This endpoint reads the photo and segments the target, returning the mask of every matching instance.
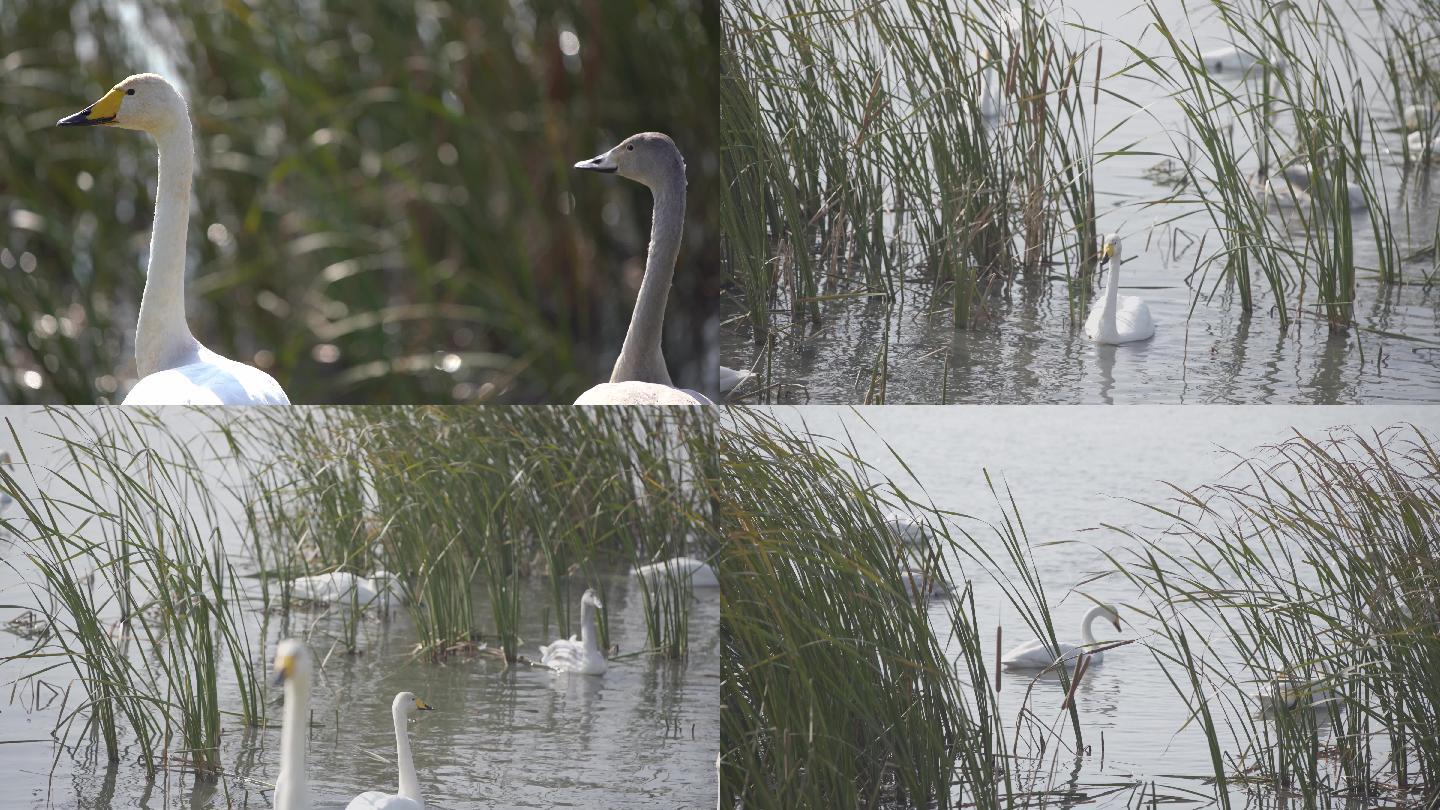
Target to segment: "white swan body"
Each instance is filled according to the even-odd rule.
[[[1410,132],[1407,136],[1407,143],[1410,153],[1417,155],[1417,156],[1426,151],[1426,146],[1425,133],[1416,131]],[[1436,135],[1429,143],[1429,152],[1432,158],[1440,156],[1440,135]]]
[[[931,528],[926,524],[907,515],[896,512],[886,517],[884,523],[895,541],[905,546],[927,546],[931,541],[933,534]]]
[[[199,344],[186,323],[184,296],[185,252],[194,157],[192,129],[186,102],[169,82],[155,74],[137,74],[126,79],[89,107],[58,122],[58,126],[111,126],[150,133],[158,147],[159,165],[155,210],[146,280],[136,332],[136,368],[141,377],[123,403],[133,405],[198,404],[241,405],[290,404],[287,395],[275,380],[263,371],[222,357]]]
[[[586,391],[575,401],[574,405],[640,405],[663,406],[695,406],[714,405],[712,401],[697,392],[687,389],[679,389],[669,385],[636,381],[626,381],[615,383],[602,383]]]
[[[578,169],[613,174],[638,182],[650,188],[654,201],[651,235],[644,275],[624,342],[608,383],[595,386],[577,398],[576,405],[710,405],[714,402],[699,393],[674,387],[661,350],[664,315],[682,236],[686,201],[686,177],[683,157],[669,136],[655,132],[635,134],[607,152],[574,165]]]
[[[1273,714],[1282,707],[1288,710],[1294,710],[1303,707],[1318,711],[1326,710],[1330,704],[1338,701],[1339,697],[1334,691],[1315,682],[1296,681],[1283,677],[1272,680],[1268,685],[1270,689],[1252,692],[1251,697],[1255,699],[1261,713]]]
[[[1086,335],[1097,343],[1114,345],[1150,339],[1156,331],[1148,307],[1139,297],[1119,295],[1119,271],[1122,261],[1119,235],[1112,234],[1105,237],[1102,256],[1109,265],[1110,272],[1104,296],[1100,304],[1092,310],[1086,322]]]
[[[727,397],[743,384],[755,376],[753,372],[746,370],[735,370],[722,365],[719,367],[718,384],[718,391],[722,399]]]
[[[581,601],[581,633],[579,637],[557,640],[548,645],[540,646],[542,663],[555,671],[589,675],[603,675],[609,666],[599,647],[595,616],[595,611],[604,607],[591,588],[585,592]]]
[[[1308,168],[1302,165],[1290,165],[1274,175],[1259,181],[1262,191],[1272,200],[1282,207],[1307,207],[1311,201],[1311,176]],[[1369,207],[1363,191],[1357,183],[1350,182],[1346,184],[1347,202],[1352,210],[1365,210]]]
[[[1282,70],[1287,66],[1283,58],[1270,54],[1270,58],[1264,58],[1250,50],[1231,44],[1199,53],[1202,68],[1209,74],[1239,73],[1247,75],[1258,66],[1267,62],[1273,69]],[[1271,5],[1265,14],[1273,14],[1279,16],[1292,9],[1293,3],[1288,0],[1280,0]],[[1270,50],[1267,42],[1266,51]]]
[[[913,569],[902,569],[901,574],[907,590],[912,598],[919,599],[937,599],[946,598],[951,595],[951,589],[948,583],[936,575]]]
[[[1428,129],[1436,119],[1436,115],[1440,112],[1440,104],[1435,105],[1413,104],[1405,107],[1402,113],[1403,128],[1407,132],[1414,132]]]
[[[408,719],[416,711],[428,711],[432,709],[424,700],[409,692],[399,692],[392,703],[392,713],[396,742],[399,777],[399,794],[388,794],[378,791],[368,791],[353,798],[346,806],[346,810],[424,810],[425,805],[420,790],[409,743]]]
[[[704,561],[690,556],[682,556],[637,567],[633,572],[636,576],[654,580],[669,577],[688,578],[694,588],[719,588],[718,580],[711,565]]]
[[[280,767],[277,777],[274,798],[274,810],[310,810],[311,804],[306,767],[305,746],[308,735],[310,684],[312,666],[309,652],[301,642],[287,638],[277,645],[275,660],[275,681],[284,687],[284,701],[281,732]]]
[[[1047,669],[1058,660],[1063,661],[1068,666],[1091,646],[1097,643],[1090,626],[1098,618],[1104,618],[1111,622],[1118,632],[1120,628],[1118,611],[1108,605],[1097,605],[1088,611],[1082,621],[1082,644],[1078,645],[1064,642],[1059,642],[1059,650],[1052,652],[1043,641],[1036,639],[1013,648],[1001,658],[1003,669]],[[1100,664],[1103,658],[1103,652],[1092,652],[1090,656],[1091,665]]]
[[[291,594],[293,599],[325,604],[347,604],[353,601],[365,609],[373,605],[387,609],[394,606],[399,601],[389,580],[389,575],[382,571],[378,571],[370,579],[346,572],[334,572],[298,578],[291,582]]]

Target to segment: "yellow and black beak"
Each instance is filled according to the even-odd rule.
[[[428,711],[433,710],[433,707],[417,696],[415,702],[415,707],[417,710]]]
[[[57,122],[57,126],[87,126],[112,124],[118,115],[125,91],[117,87],[111,90],[102,98],[83,110],[72,115],[61,119]]]
[[[275,666],[275,674],[273,682],[276,687],[282,685],[293,675],[294,669],[294,658],[291,656],[286,656],[276,659]]]
[[[1114,247],[1112,243],[1107,242],[1103,245],[1101,253],[1102,263],[1107,263],[1114,257]]]

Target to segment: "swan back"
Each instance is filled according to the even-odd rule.
[[[662,406],[705,406],[714,404],[711,400],[696,392],[655,383],[631,381],[596,385],[577,398],[574,405],[639,405]]]

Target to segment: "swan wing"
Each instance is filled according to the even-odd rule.
[[[575,401],[574,405],[642,405],[685,406],[714,405],[712,401],[696,392],[653,383],[631,381],[618,383],[603,383],[588,390]]]
[[[272,377],[259,369],[204,351],[197,362],[147,375],[132,388],[123,401],[123,405],[289,405],[289,400],[283,390]]]
[[[346,810],[423,810],[424,806],[419,802],[409,798],[392,794],[386,794],[379,791],[368,791],[353,798],[346,806]]]
[[[1121,339],[1126,342],[1144,340],[1154,337],[1155,329],[1148,306],[1138,297],[1126,296],[1121,299],[1116,318],[1117,331]]]

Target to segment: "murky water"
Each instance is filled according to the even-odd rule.
[[[305,637],[316,660],[308,757],[315,807],[340,807],[364,789],[394,792],[398,783],[390,705],[397,691],[414,691],[436,707],[411,724],[411,740],[420,784],[429,808],[527,807],[701,807],[713,805],[716,793],[715,759],[719,736],[719,592],[698,590],[690,619],[690,651],[686,660],[673,662],[635,653],[647,647],[642,599],[634,582],[620,573],[605,580],[610,633],[621,652],[603,677],[557,675],[539,668],[508,668],[498,659],[480,655],[434,664],[411,658],[416,635],[404,611],[389,621],[365,620],[360,632],[361,655],[348,656],[336,641],[344,630],[339,612],[297,611],[286,617],[248,612],[246,629],[254,639],[265,633],[267,662],[279,637]],[[107,766],[100,741],[74,737],[63,748],[50,736],[58,718],[76,704],[61,695],[72,686],[67,666],[42,677],[57,691],[25,685],[0,699],[0,770],[8,780],[0,806],[115,807],[269,808],[279,755],[279,690],[266,686],[272,727],[252,731],[232,718],[226,725],[221,757],[226,773],[216,783],[200,783],[179,767],[148,780],[133,748],[123,751],[119,765]],[[34,579],[23,558],[24,547],[10,539],[0,539],[0,625],[22,611],[8,605],[29,603],[25,579]],[[526,654],[557,636],[543,581],[532,581],[523,599],[521,633]],[[57,462],[32,431],[52,428],[47,417],[12,418],[35,462]],[[39,668],[35,661],[0,662],[0,684]],[[24,640],[0,631],[0,659],[29,649]],[[221,711],[237,709],[233,675],[221,680]],[[477,590],[475,603],[481,626],[490,627],[488,598]],[[242,551],[233,554],[241,573],[248,571]],[[198,433],[201,419],[189,424]]]
[[[1113,409],[1102,407],[889,408],[864,411],[872,431],[843,409],[777,409],[784,422],[798,429],[803,421],[814,434],[845,438],[844,424],[863,457],[915,499],[931,498],[938,507],[994,521],[1002,517],[983,475],[984,469],[1011,488],[1033,544],[1036,568],[1052,601],[1060,602],[1054,613],[1059,640],[1080,643],[1080,618],[1093,604],[1077,591],[1119,605],[1125,624],[1121,638],[1145,638],[1145,620],[1133,611],[1135,591],[1113,577],[1076,587],[1093,573],[1110,568],[1101,553],[1118,548],[1122,539],[1099,525],[1156,526],[1158,516],[1132,501],[1159,503],[1173,495],[1165,481],[1189,488],[1214,481],[1231,469],[1237,459],[1220,448],[1242,453],[1292,437],[1296,430],[1314,438],[1330,427],[1352,425],[1363,431],[1407,422],[1440,433],[1440,410],[1412,406],[1379,406],[1362,408],[1265,407],[1168,407]],[[1162,796],[1180,784],[1209,797],[1213,790],[1199,779],[1212,772],[1204,733],[1192,723],[1169,681],[1142,645],[1132,645],[1107,652],[1078,689],[1080,714],[1091,753],[1073,779],[1092,807],[1131,806],[1136,798],[1132,789],[1108,795],[1100,785],[1158,781]],[[953,583],[970,580],[975,589],[978,624],[988,649],[996,626],[1002,627],[1005,650],[1034,637],[986,573],[954,563],[949,572]],[[1042,722],[1064,723],[1058,679],[1039,682],[1029,700]],[[1029,679],[1007,673],[999,696],[1006,727],[1013,727]],[[935,602],[929,612],[940,638],[949,638],[950,618],[946,604]],[[918,486],[891,457],[886,442],[916,474]],[[1073,758],[1059,754],[1060,782],[1075,764]],[[1103,641],[1117,635],[1103,622],[1095,623],[1096,636]],[[1041,547],[1052,540],[1076,542]]]
[[[1269,293],[1257,294],[1254,312],[1245,314],[1234,291],[1215,284],[1216,270],[1203,282],[1187,279],[1220,239],[1201,206],[1193,202],[1150,205],[1172,193],[1146,176],[1160,158],[1153,154],[1116,155],[1102,160],[1095,169],[1100,233],[1120,232],[1129,258],[1122,270],[1122,292],[1146,299],[1157,326],[1154,340],[1111,348],[1092,344],[1070,312],[1063,284],[1015,287],[1009,300],[993,299],[982,321],[968,330],[954,330],[947,300],[933,300],[919,263],[912,261],[904,292],[893,307],[871,299],[843,299],[823,305],[823,326],[780,339],[766,369],[745,318],[728,317],[721,362],[736,368],[756,368],[780,389],[783,402],[846,403],[864,400],[883,347],[888,347],[886,401],[892,403],[1282,403],[1327,404],[1440,400],[1440,296],[1424,282],[1438,267],[1431,251],[1440,204],[1432,188],[1440,179],[1440,165],[1404,176],[1401,159],[1402,133],[1380,132],[1389,155],[1375,168],[1388,202],[1407,284],[1382,288],[1371,272],[1359,275],[1355,313],[1360,328],[1333,335],[1322,319],[1307,313],[1283,331]],[[1163,86],[1138,72],[1109,79],[1103,86],[1136,106],[1103,96],[1096,112],[1097,155],[1112,149],[1173,154],[1185,136],[1184,116]],[[1152,54],[1162,50],[1144,6],[1077,0],[1066,4],[1062,17],[1102,30],[1106,60],[1107,74],[1117,68],[1127,41]],[[1224,27],[1205,6],[1160,0],[1156,5],[1182,39],[1192,34],[1201,49],[1225,44]],[[1365,216],[1355,220],[1356,266],[1376,267],[1378,253]],[[1376,28],[1373,8],[1351,6],[1336,13],[1355,17],[1351,37]],[[1372,111],[1381,126],[1398,125],[1381,92],[1371,97]],[[1379,69],[1375,53],[1355,53],[1363,69]]]

